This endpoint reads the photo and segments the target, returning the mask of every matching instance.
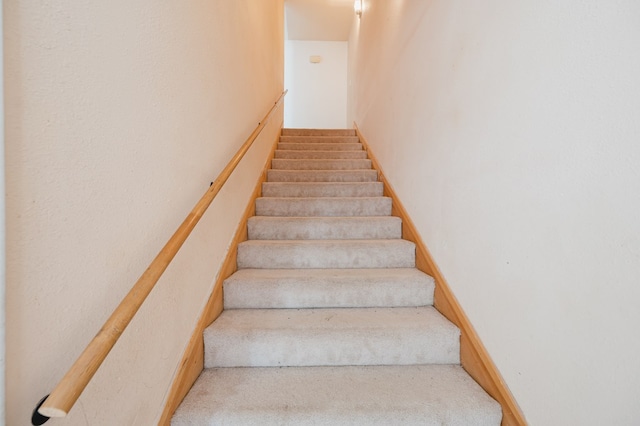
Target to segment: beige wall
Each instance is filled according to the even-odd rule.
[[[33,406],[56,383],[220,171],[283,90],[283,0],[247,0],[195,2],[173,1],[112,1],[100,2],[9,0],[4,2],[7,222],[7,424],[27,424]],[[282,110],[274,118],[172,264],[67,419],[50,424],[79,425],[151,425],[159,418],[172,376],[210,291],[216,274],[282,119]]]
[[[484,2],[431,0],[419,1],[366,0],[363,17],[354,26],[350,42],[350,114],[361,128],[451,286],[532,425],[630,425],[639,423],[640,343],[638,336],[640,288],[640,99],[640,3],[633,1],[557,1],[493,0]]]
[[[5,206],[5,201],[3,196],[0,200],[0,425],[5,417],[5,321],[6,317],[5,312],[6,267],[6,255]],[[4,129],[4,88],[0,86],[0,98],[1,102],[0,107],[0,188],[4,193],[5,187],[5,161],[4,154],[5,150]],[[3,75],[4,66],[3,65],[3,43],[0,42],[0,75]],[[0,7],[0,30],[3,28],[2,11]],[[0,77],[0,82],[4,79]]]

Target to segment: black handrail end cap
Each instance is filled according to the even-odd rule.
[[[39,426],[47,422],[50,418],[39,413],[38,410],[49,396],[50,395],[47,395],[41,399],[35,408],[32,415],[31,422],[33,426]]]

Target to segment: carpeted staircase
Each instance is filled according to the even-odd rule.
[[[238,247],[238,271],[224,282],[224,312],[205,332],[205,369],[171,420],[174,425],[500,425],[502,409],[460,368],[460,331],[433,308],[434,279],[415,269],[415,244],[401,239],[401,220],[391,216],[391,199],[383,196],[383,186],[353,130],[318,130],[284,129],[261,196],[256,201],[256,215],[248,221],[248,240]]]

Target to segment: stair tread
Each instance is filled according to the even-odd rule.
[[[283,216],[254,216],[248,219],[248,240],[273,240],[358,239],[401,239],[402,223],[401,218],[390,216],[339,216],[311,217]]]
[[[238,244],[238,268],[278,269],[295,268],[315,269],[320,268],[396,268],[415,267],[415,245],[410,241],[399,239],[360,239],[356,240],[249,240]]]
[[[278,282],[285,280],[297,280],[301,278],[327,280],[347,280],[355,278],[364,279],[368,281],[377,280],[383,281],[400,278],[409,280],[424,279],[428,281],[433,281],[432,277],[415,268],[391,268],[371,270],[372,269],[336,269],[324,268],[322,269],[272,269],[268,270],[260,269],[249,269],[239,270],[229,277],[226,281],[241,279],[252,278],[259,279],[265,282],[272,280]]]
[[[433,301],[434,281],[432,277],[414,268],[392,268],[388,269],[245,269],[239,270],[224,281],[224,309],[263,308],[310,308],[333,307],[391,307],[432,305]]]
[[[312,330],[317,333],[329,332],[330,333],[354,330],[377,331],[382,331],[386,334],[395,334],[400,330],[409,330],[421,333],[438,328],[457,334],[458,328],[448,321],[436,310],[432,307],[378,307],[374,308],[321,308],[299,309],[247,309],[225,310],[217,320],[207,328],[206,335],[222,333],[235,333],[239,331],[257,334],[261,331],[283,331],[297,334],[304,333]],[[388,329],[393,329],[393,332],[387,332]]]
[[[378,196],[376,197],[260,197],[256,199],[256,215],[267,216],[391,216],[392,204],[391,198],[387,197]]]
[[[205,351],[205,366],[210,367],[309,366],[328,365],[373,365],[443,363],[459,364],[459,329],[431,306],[421,307],[372,308],[257,309],[224,310],[219,318],[204,331]]]
[[[307,170],[303,171],[289,170],[275,170],[271,169],[267,171],[267,182],[334,182],[374,182],[378,181],[378,175],[377,171],[372,169],[368,170],[342,170],[338,171],[332,170]]]
[[[332,151],[359,151],[363,150],[363,145],[360,143],[324,143],[316,142],[312,143],[290,142],[279,142],[276,149],[283,150],[293,150]]]
[[[414,243],[403,239],[355,239],[353,240],[249,240],[239,243],[240,246],[258,245],[281,246],[343,246],[354,247],[364,245],[374,245],[395,246],[395,245],[415,247]]]
[[[274,154],[274,158],[279,159],[367,159],[367,152],[362,150],[352,151],[337,151],[301,150],[285,150],[277,149]]]
[[[272,169],[289,170],[350,170],[371,169],[371,160],[367,159],[272,159]]]
[[[264,182],[262,185],[262,197],[363,197],[383,196],[383,182]]]
[[[267,199],[275,201],[317,201],[321,202],[340,201],[366,201],[387,200],[391,200],[391,198],[386,196],[373,196],[371,197],[258,197],[255,199]]]
[[[389,425],[393,424],[414,425],[500,425],[502,409],[459,366],[445,365],[425,365],[421,366],[376,366],[258,368],[228,368],[204,370],[172,419],[172,425],[215,424],[238,425]]]
[[[279,142],[284,143],[359,143],[359,139],[358,136],[332,135],[283,135],[279,137]]]

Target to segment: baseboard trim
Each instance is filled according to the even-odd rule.
[[[204,368],[204,352],[203,331],[223,312],[223,281],[237,271],[237,248],[240,243],[247,240],[247,222],[249,218],[255,215],[255,201],[262,193],[262,183],[266,181],[267,171],[270,167],[279,138],[276,138],[247,206],[240,221],[221,267],[212,292],[202,312],[195,329],[185,350],[175,375],[160,419],[158,423],[159,426],[169,426],[172,416]]]
[[[381,167],[355,122],[354,127],[358,136],[372,163],[372,167],[378,171],[379,180],[384,184],[384,195],[392,198],[392,215],[402,218],[402,235],[404,239],[414,242],[416,246],[416,267],[434,278],[436,284],[434,306],[439,311],[448,319],[459,327],[461,331],[461,363],[463,367],[483,388],[490,395],[501,404],[503,413],[502,426],[525,426],[527,423],[514,398],[459,303],[453,294],[449,286],[415,227],[409,216],[383,172]]]

